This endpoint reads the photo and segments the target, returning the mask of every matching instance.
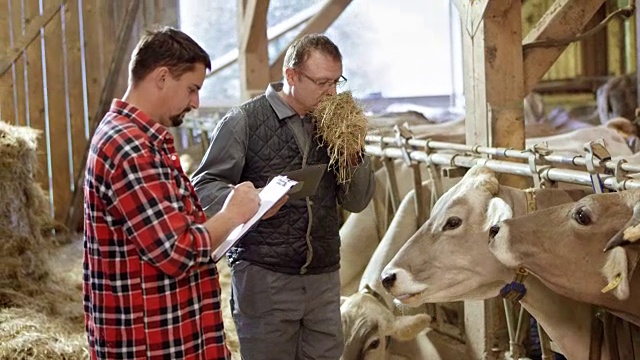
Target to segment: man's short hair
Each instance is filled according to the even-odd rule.
[[[285,70],[288,68],[297,69],[303,66],[303,65],[310,55],[312,50],[316,50],[338,61],[342,61],[342,56],[339,49],[329,38],[322,34],[307,34],[292,43],[286,52],[283,64],[283,76]]]
[[[207,70],[211,70],[211,61],[207,52],[190,37],[182,31],[169,27],[164,27],[146,31],[145,35],[141,38],[133,52],[129,66],[129,73],[130,81],[134,84],[141,81],[150,73],[157,68],[163,66],[167,67],[174,78],[179,78],[185,73],[193,70],[197,63],[204,65]]]

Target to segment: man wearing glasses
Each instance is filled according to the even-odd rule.
[[[365,156],[361,163],[354,159],[351,169],[353,175],[349,184],[339,185],[332,170],[325,172],[313,197],[288,200],[277,213],[267,220],[263,220],[238,243],[227,255],[232,277],[232,310],[239,337],[242,357],[246,359],[339,359],[343,350],[343,338],[340,314],[340,285],[339,276],[340,248],[338,204],[348,211],[361,212],[373,196],[375,183],[369,157]],[[324,96],[335,95],[337,87],[347,81],[342,75],[342,56],[337,46],[324,35],[312,34],[303,37],[292,44],[287,51],[283,67],[284,82],[269,84],[265,93],[229,111],[213,132],[211,145],[193,179],[195,188],[207,213],[211,215],[220,209],[228,193],[228,185],[250,180],[256,188],[261,188],[275,175],[313,165],[330,163],[327,148],[319,145],[315,125],[309,114]]]

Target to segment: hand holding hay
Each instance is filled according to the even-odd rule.
[[[339,183],[343,184],[350,182],[350,174],[348,168],[357,164],[362,160],[362,152],[367,131],[367,120],[362,109],[352,96],[351,92],[346,91],[333,96],[325,96],[312,114],[316,122],[319,140],[322,145],[327,145],[330,159],[329,166],[334,165]]]

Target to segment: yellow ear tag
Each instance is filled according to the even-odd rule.
[[[614,279],[613,281],[612,281],[606,286],[602,289],[601,290],[602,293],[606,293],[616,288],[620,283],[622,279],[622,275],[620,274],[618,274]]]

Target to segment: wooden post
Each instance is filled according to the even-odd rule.
[[[269,81],[268,43],[267,34],[267,14],[270,0],[238,0],[238,35],[239,57],[241,92],[241,99],[245,100],[264,92]]]
[[[466,108],[466,143],[486,146],[524,148],[524,130],[523,99],[525,95],[523,75],[521,13],[521,0],[482,0],[478,1],[458,0],[455,4],[463,20],[463,46],[464,84]],[[492,299],[485,301],[467,301],[464,308],[465,326],[468,354],[473,359],[497,359],[504,350],[507,343],[505,336],[506,323],[501,300]],[[529,180],[520,177],[502,175],[501,183],[516,187],[525,187]]]

